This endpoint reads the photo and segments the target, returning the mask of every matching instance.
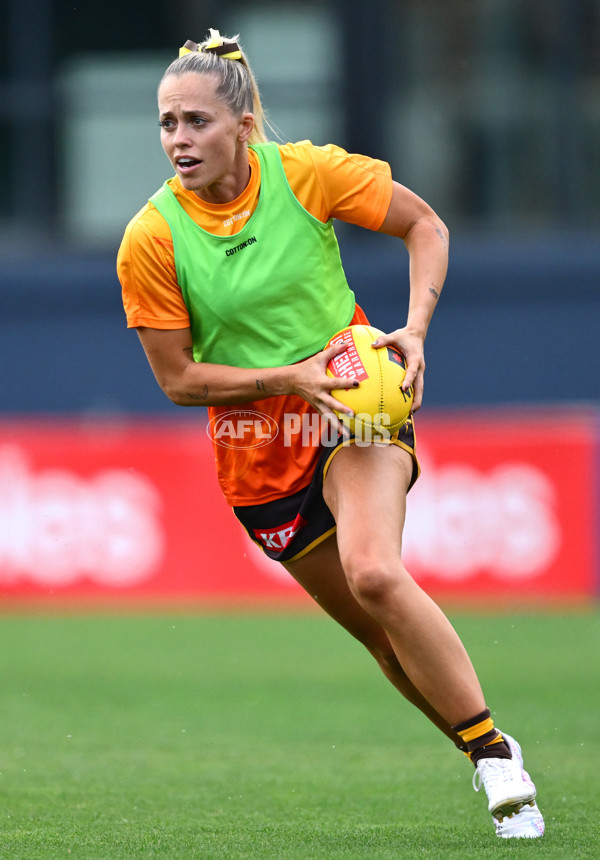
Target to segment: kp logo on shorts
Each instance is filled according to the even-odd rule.
[[[254,410],[242,410],[236,409],[221,414],[211,419],[207,426],[207,433],[212,440],[220,446],[232,449],[248,449],[261,447],[270,443],[278,434],[278,424],[269,416]]]

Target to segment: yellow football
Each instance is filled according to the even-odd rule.
[[[331,377],[356,379],[359,383],[357,388],[331,390],[332,396],[353,410],[354,417],[350,418],[342,412],[337,413],[353,434],[362,438],[389,437],[398,431],[409,417],[413,402],[413,386],[406,392],[401,388],[406,372],[406,362],[404,356],[397,349],[387,346],[377,349],[371,345],[383,332],[371,326],[359,324],[348,326],[335,334],[326,346],[347,342],[348,349],[333,358],[328,364],[326,372]]]

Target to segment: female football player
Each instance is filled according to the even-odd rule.
[[[187,42],[163,76],[158,91],[160,138],[175,173],[128,225],[117,261],[128,325],[135,328],[160,387],[174,403],[184,406],[207,405],[211,419],[233,408],[261,411],[287,431],[320,416],[335,433],[335,444],[322,444],[314,434],[282,432],[267,446],[214,447],[222,492],[253,540],[284,565],[320,606],[368,648],[389,680],[474,762],[478,784],[483,784],[498,836],[535,838],[543,833],[543,819],[535,803],[536,789],[524,769],[518,743],[495,728],[470,659],[453,627],[432,599],[414,581],[403,565],[401,539],[407,492],[418,475],[412,416],[390,444],[355,445],[346,436],[334,410],[349,412],[335,397],[335,390],[353,385],[351,379],[332,379],[324,372],[329,360],[346,346],[323,348],[333,333],[351,323],[368,322],[346,281],[332,224],[334,218],[402,239],[408,251],[410,288],[406,322],[372,344],[375,349],[390,345],[403,352],[408,366],[403,388],[414,386],[414,411],[422,404],[424,368],[424,340],[447,273],[448,235],[445,225],[422,199],[392,179],[388,164],[331,146],[313,146],[309,141],[280,145],[266,140],[260,97],[247,59],[237,42],[212,31],[204,43]]]

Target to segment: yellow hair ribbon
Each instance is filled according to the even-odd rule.
[[[235,41],[224,42],[218,30],[210,29],[210,40],[203,46],[189,40],[179,49],[179,58],[189,53],[198,52],[213,53],[225,59],[238,60],[242,60],[242,55],[238,45]]]

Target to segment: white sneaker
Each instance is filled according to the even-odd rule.
[[[501,820],[494,819],[497,836],[504,838],[538,838],[544,835],[545,825],[543,817],[535,801],[527,805],[523,806],[519,813]],[[512,753],[514,760],[515,758],[523,769],[523,758],[520,745],[515,739],[505,733],[501,732]],[[523,771],[527,779],[531,781],[529,774]]]
[[[483,783],[488,799],[488,809],[494,819],[497,835],[506,838],[518,837],[536,838],[544,834],[543,818],[535,803],[536,789],[528,773],[524,770],[521,749],[516,740],[502,732],[503,737],[512,752],[512,759],[490,758],[480,760],[475,771],[473,782],[475,790],[479,791]]]
[[[530,804],[523,806],[519,812],[500,820],[493,818],[497,836],[503,838],[538,838],[544,835],[545,826],[543,817],[535,801]]]

